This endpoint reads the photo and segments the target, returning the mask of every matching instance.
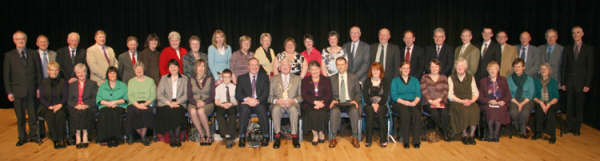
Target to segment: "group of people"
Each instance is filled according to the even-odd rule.
[[[565,47],[557,44],[557,31],[551,28],[545,32],[547,43],[539,46],[530,45],[531,36],[527,31],[520,34],[520,44],[516,46],[507,44],[507,33],[503,31],[496,32],[496,41],[492,40],[494,33],[490,27],[483,28],[481,44],[471,45],[472,31],[464,28],[460,36],[462,44],[455,48],[445,44],[446,34],[443,28],[433,30],[433,45],[423,48],[415,45],[415,33],[409,30],[403,33],[403,48],[390,42],[390,29],[384,28],[379,30],[377,43],[369,44],[360,40],[361,32],[360,27],[352,26],[349,31],[351,41],[339,46],[339,34],[332,30],[328,36],[329,46],[320,51],[314,45],[313,36],[306,34],[303,39],[305,50],[298,54],[295,38],[286,38],[283,44],[285,50],[276,54],[271,47],[272,36],[268,33],[260,34],[260,45],[254,52],[250,51],[252,39],[244,35],[239,38],[239,49],[233,52],[231,46],[227,44],[225,32],[217,30],[213,33],[207,54],[200,51],[200,38],[194,35],[189,37],[189,50],[180,46],[182,36],[174,31],[168,34],[169,46],[159,51],[159,37],[155,34],[148,35],[142,51],[138,50],[138,38],[128,36],[126,43],[128,50],[117,56],[112,48],[106,44],[106,33],[100,29],[94,34],[95,44],[86,49],[79,48],[79,33],[68,33],[67,46],[56,51],[48,50],[48,37],[41,35],[36,38],[37,50],[26,48],[27,35],[21,31],[14,32],[13,39],[16,49],[6,52],[3,67],[4,84],[9,101],[14,102],[19,135],[17,147],[29,141],[41,143],[40,135],[46,132],[38,116],[48,124],[49,137],[58,149],[72,144],[85,149],[89,143],[88,135],[91,129],[97,129],[96,141],[114,147],[125,141],[132,144],[137,136],[142,144],[150,145],[152,140],[147,131],[165,135],[171,147],[179,147],[190,122],[199,135],[200,145],[211,145],[213,139],[208,116],[214,113],[227,148],[231,148],[236,138],[240,147],[245,147],[250,114],[256,114],[263,135],[262,146],[269,145],[269,113],[273,123],[273,148],[279,148],[282,136],[281,119],[287,114],[290,121],[292,143],[295,148],[300,148],[299,130],[312,131],[312,145],[324,144],[326,131],[330,136],[328,147],[333,148],[337,146],[336,138],[341,129],[342,112],[350,117],[353,147],[360,147],[360,125],[364,112],[366,121],[366,147],[372,146],[373,135],[378,135],[380,147],[386,147],[388,140],[387,121],[391,113],[400,119],[398,137],[406,148],[419,148],[424,131],[423,112],[429,113],[440,136],[446,140],[459,137],[465,145],[475,145],[474,133],[481,121],[487,124],[485,141],[498,142],[502,125],[512,126],[524,139],[529,137],[527,126],[531,112],[535,111],[533,139],[543,138],[543,133],[549,134],[549,143],[556,143],[556,114],[560,91],[566,96],[567,108],[568,132],[580,135],[585,93],[589,92],[594,68],[593,47],[583,43],[583,28],[578,26],[572,27],[573,44]],[[300,118],[304,120],[305,126],[298,128]],[[29,135],[25,128],[25,121],[29,122]],[[380,133],[373,134],[377,126]]]

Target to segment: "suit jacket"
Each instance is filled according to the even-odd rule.
[[[283,85],[283,80],[281,74],[271,78],[270,85],[270,95],[268,101],[274,104],[275,101],[283,98],[283,93],[286,92]],[[288,98],[293,99],[298,103],[301,103],[302,101],[301,91],[300,87],[301,83],[301,78],[297,75],[289,73],[289,83],[287,93]]]
[[[264,104],[268,103],[269,93],[270,84],[268,76],[264,73],[262,72],[258,72],[257,75],[255,88],[257,97],[258,101],[259,99],[260,104]],[[238,77],[236,90],[235,97],[238,101],[239,102],[243,102],[245,97],[252,97],[252,88],[251,84],[250,73],[246,73]]]
[[[172,83],[171,74],[167,74],[163,76],[162,77],[157,88],[157,94],[156,94],[158,102],[158,106],[168,106],[168,103],[171,102],[172,98],[172,89]],[[178,74],[177,76],[179,77],[176,83],[178,84],[176,86],[177,90],[176,97],[175,97],[177,102],[185,108],[187,108],[188,100],[188,86],[189,81],[187,77],[182,74]]]
[[[96,110],[96,96],[98,88],[96,82],[86,79],[85,83],[84,84],[84,89],[82,97],[82,100],[85,105],[88,105],[88,108]],[[74,108],[78,103],[79,92],[78,89],[79,82],[77,80],[76,82],[70,83],[68,87],[68,91],[67,104],[70,109],[74,109]]]
[[[347,73],[347,78],[346,82],[347,86],[346,88],[350,99],[354,101],[359,102],[361,101],[361,88],[357,78],[355,74]],[[335,100],[340,101],[340,86],[339,73],[330,77],[331,81],[331,86],[333,96],[332,99]]]
[[[398,71],[398,67],[400,60],[399,56],[403,55],[397,45],[390,43],[387,44],[386,50],[385,71],[385,78],[386,80],[391,82],[391,79],[397,75],[398,75],[399,69]],[[371,64],[375,62],[376,62],[377,51],[379,47],[380,43],[375,43],[370,46],[370,60]]]
[[[411,68],[410,75],[416,77],[416,78],[420,78],[422,74],[423,74],[425,69],[424,62],[426,58],[425,53],[423,48],[416,45],[413,45],[413,47],[410,58],[410,64]],[[406,51],[406,46],[405,46],[400,49],[400,62],[408,61],[405,58]],[[398,70],[399,66],[396,66],[396,70]]]
[[[438,59],[440,62],[440,74],[442,74],[448,76],[452,73],[452,71],[454,64],[454,47],[444,44],[442,45],[439,56],[437,55],[436,50],[436,46],[435,44],[427,47],[425,49],[426,60],[424,62],[425,69],[425,73],[430,73],[429,66],[430,68],[430,61],[434,59]]]
[[[316,100],[320,100],[324,101],[325,107],[328,107],[332,99],[332,87],[330,79],[322,75],[320,75],[319,81],[317,87],[318,97],[315,97],[315,90],[310,90],[315,88],[314,82],[313,82],[311,77],[306,77],[302,79],[302,83],[301,88],[304,89],[300,91],[302,92],[303,103],[308,105],[311,107],[315,106],[314,105],[314,101]]]
[[[527,58],[523,60],[525,60],[525,73],[533,78],[537,78],[539,68],[542,62],[542,57],[540,52],[536,46],[530,44],[528,49],[527,50]],[[517,48],[517,55],[520,56],[522,45],[518,45]]]
[[[517,48],[514,46],[509,44],[505,44],[503,51],[501,48],[501,55],[500,70],[499,72],[501,76],[506,77],[513,73],[512,67],[512,64],[514,60],[518,58],[517,52]]]
[[[132,60],[128,51],[125,52],[120,54],[118,58],[118,69],[121,80],[127,84],[131,78],[133,78],[135,75],[134,70],[133,68],[134,64],[132,64]],[[136,63],[140,61],[139,56],[140,55],[138,51],[136,51],[137,55]]]
[[[591,87],[593,79],[595,66],[594,63],[594,47],[587,44],[583,44],[580,50],[579,54],[576,59],[573,51],[574,45],[566,46],[563,55],[563,61],[561,69],[563,74],[562,75],[561,84],[565,84],[569,86],[567,90],[582,90],[583,87]]]
[[[87,67],[86,60],[86,52],[85,50],[81,48],[77,48],[76,51],[76,56],[73,58],[71,58],[71,54],[69,50],[69,46],[58,49],[57,52],[56,61],[59,63],[60,67],[60,76],[66,80],[75,77],[74,68],[75,65],[79,63],[85,64]],[[89,73],[89,70],[85,72]],[[89,79],[89,74],[87,76]]]
[[[105,79],[107,69],[111,66],[118,67],[118,61],[115,56],[114,50],[110,47],[106,45],[106,53],[110,62],[111,63],[107,62],[107,60],[101,47],[100,45],[94,44],[87,49],[86,54],[86,61],[88,65],[90,73],[89,72],[90,78],[90,79],[96,82],[97,82],[98,86],[104,82],[106,78]]]
[[[556,80],[560,80],[561,76],[562,55],[564,50],[563,46],[559,44],[555,44],[554,48],[551,53],[549,57],[547,54],[547,50],[548,44],[545,44],[538,47],[542,56],[542,62],[545,63],[549,63],[551,67],[552,71],[550,74],[550,77]]]
[[[455,60],[459,58],[460,57],[464,57],[462,58],[466,59],[468,65],[468,69],[467,70],[469,74],[473,75],[477,72],[480,59],[480,57],[481,57],[479,48],[471,44],[469,44],[465,49],[463,55],[460,55],[460,50],[461,52],[462,45],[455,48]]]
[[[344,44],[343,47],[345,53],[347,53],[349,61],[348,59],[349,64],[348,68],[348,72],[356,75],[361,82],[362,82],[367,78],[367,74],[370,66],[370,45],[363,41],[359,41],[355,52],[357,53],[353,54],[351,53],[352,41],[351,41]]]
[[[494,61],[495,61],[500,64],[501,62],[501,50],[500,45],[495,41],[490,39],[490,43],[485,53],[481,53],[479,54],[483,55],[480,59],[477,72],[476,72],[475,76],[476,80],[479,80],[484,77],[486,77],[490,74],[487,71],[487,66],[489,62]],[[483,42],[477,45],[482,48]]]
[[[39,50],[35,50],[35,57],[36,61],[38,61],[40,65],[40,69],[39,72],[38,72],[41,77],[40,81],[44,79],[43,74],[47,69],[44,69],[42,65],[42,59],[39,57],[42,55]],[[55,51],[47,49],[48,55],[48,63],[57,61],[56,60],[56,57],[57,53]]]
[[[37,56],[36,51],[29,49],[25,49],[26,56],[26,60],[22,60],[20,57],[20,54],[16,48],[4,54],[3,71],[3,79],[5,90],[7,94],[13,94],[17,98],[27,97],[25,96],[31,97],[35,96],[35,92],[38,87],[41,80],[41,74],[30,74],[33,73],[40,73],[41,67],[39,59]]]

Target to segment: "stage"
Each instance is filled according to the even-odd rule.
[[[325,143],[314,146],[306,140],[302,142],[302,148],[294,149],[291,144],[291,140],[282,140],[282,145],[280,149],[272,149],[272,141],[268,147],[262,147],[258,149],[242,148],[235,146],[231,149],[226,149],[223,142],[216,142],[211,146],[202,146],[194,142],[184,142],[181,148],[171,148],[167,143],[155,142],[148,147],[143,146],[140,142],[132,145],[123,144],[115,148],[110,148],[93,143],[86,149],[77,149],[73,146],[58,150],[54,149],[51,141],[46,138],[41,146],[34,143],[27,143],[20,147],[14,147],[17,140],[17,134],[16,119],[13,109],[0,109],[0,159],[9,161],[16,160],[32,161],[37,160],[62,160],[66,161],[73,160],[138,160],[142,161],[157,160],[208,160],[212,161],[225,160],[261,160],[268,161],[291,160],[322,161],[340,160],[344,161],[349,160],[446,160],[503,160],[507,161],[522,160],[532,161],[543,160],[562,160],[577,161],[600,160],[600,131],[584,125],[582,129],[582,135],[578,137],[568,134],[558,138],[557,143],[553,145],[549,144],[547,140],[537,140],[502,137],[499,143],[493,143],[478,141],[476,146],[465,146],[460,141],[448,142],[441,141],[436,143],[423,142],[420,149],[404,149],[400,143],[391,143],[385,148],[380,148],[377,143],[367,149],[361,141],[361,148],[357,149],[350,144],[350,137],[341,137],[337,148],[329,149]]]

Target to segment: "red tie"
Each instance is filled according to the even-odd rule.
[[[409,47],[408,46],[405,54],[405,61],[410,63],[410,57],[411,53],[410,52],[411,48]]]
[[[136,61],[135,56],[132,52],[131,56],[132,60],[132,65],[135,65]]]

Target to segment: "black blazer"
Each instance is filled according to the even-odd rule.
[[[89,106],[88,108],[94,110],[96,109],[96,96],[98,88],[96,82],[88,79],[86,79],[83,92],[82,99],[83,103]],[[78,103],[78,95],[79,97],[78,88],[78,81],[71,83],[68,86],[68,91],[67,104],[69,108],[70,109],[74,109],[74,108]]]
[[[486,53],[483,53],[483,57],[480,57],[480,59],[477,72],[476,71],[475,78],[476,80],[480,80],[481,78],[486,77],[489,75],[487,71],[487,67],[488,63],[492,61],[496,61],[499,65],[501,62],[501,48],[499,44],[495,41],[491,40],[487,50]],[[481,43],[477,45],[481,51],[481,47],[483,43],[482,41]]]
[[[74,68],[75,64],[81,63],[85,64],[87,68],[86,59],[86,50],[81,48],[77,48],[76,51],[76,55],[74,59],[72,59],[70,55],[69,46],[58,49],[57,52],[56,60],[58,64],[59,62],[60,68],[60,77],[66,79],[64,80],[68,80],[71,78],[75,77]],[[89,73],[89,70],[85,72]],[[88,77],[89,79],[89,74]]]
[[[583,43],[578,56],[576,60],[573,49],[575,45],[569,45],[564,48],[562,63],[562,68],[561,66],[562,73],[561,78],[562,76],[561,84],[569,85],[571,89],[566,89],[568,90],[582,90],[583,87],[591,87],[593,79],[595,66],[594,63],[594,47]],[[577,88],[573,89],[572,88]]]
[[[424,60],[425,72],[423,73],[430,73],[429,66],[430,68],[430,61],[434,59],[438,59],[440,62],[440,74],[442,74],[448,76],[452,73],[452,71],[454,63],[454,47],[446,44],[443,44],[441,48],[439,56],[437,55],[436,48],[436,44],[428,46],[425,49],[425,54],[427,57],[425,61]]]
[[[363,83],[363,87],[362,91],[364,98],[364,100],[366,105],[369,106],[373,103],[376,103],[382,105],[386,105],[390,92],[390,83],[382,80],[382,81],[380,84],[384,92],[380,95],[373,95],[371,89],[373,86],[372,81],[371,83],[371,78],[367,78]],[[372,102],[370,98],[373,96],[380,96],[382,99],[378,102]]]
[[[270,84],[268,76],[264,73],[262,72],[258,72],[256,80],[256,91],[257,99],[261,102],[259,103],[264,104],[268,103],[268,99],[270,90]],[[238,101],[239,102],[243,102],[245,97],[252,97],[252,91],[251,80],[249,74],[249,72],[238,77],[236,89],[235,97]]]
[[[413,47],[410,58],[410,65],[411,67],[410,76],[413,76],[417,78],[420,78],[422,74],[423,74],[425,69],[424,65],[425,57],[425,53],[423,48],[416,45],[413,45]],[[409,60],[405,60],[405,54],[406,46],[405,46],[400,49],[400,61],[398,64],[400,66],[401,62],[407,61]],[[397,66],[395,70],[398,70],[399,66]]]
[[[386,55],[385,70],[385,80],[389,79],[391,82],[391,79],[397,75],[398,75],[399,71],[398,65],[400,64],[400,56],[403,55],[400,50],[398,46],[392,43],[388,42],[388,44],[386,48],[387,52],[386,51],[387,57]],[[371,64],[374,63],[377,55],[377,51],[379,47],[380,43],[375,43],[370,46],[370,61],[369,61]]]
[[[39,59],[39,57],[36,58],[36,51],[29,49],[24,49],[27,56],[27,58],[24,62],[20,57],[20,52],[19,54],[16,48],[4,54],[3,71],[4,86],[7,94],[13,93],[16,98],[20,98],[28,96],[35,96],[35,91],[38,89],[39,83],[41,80],[41,71],[41,67]]]

